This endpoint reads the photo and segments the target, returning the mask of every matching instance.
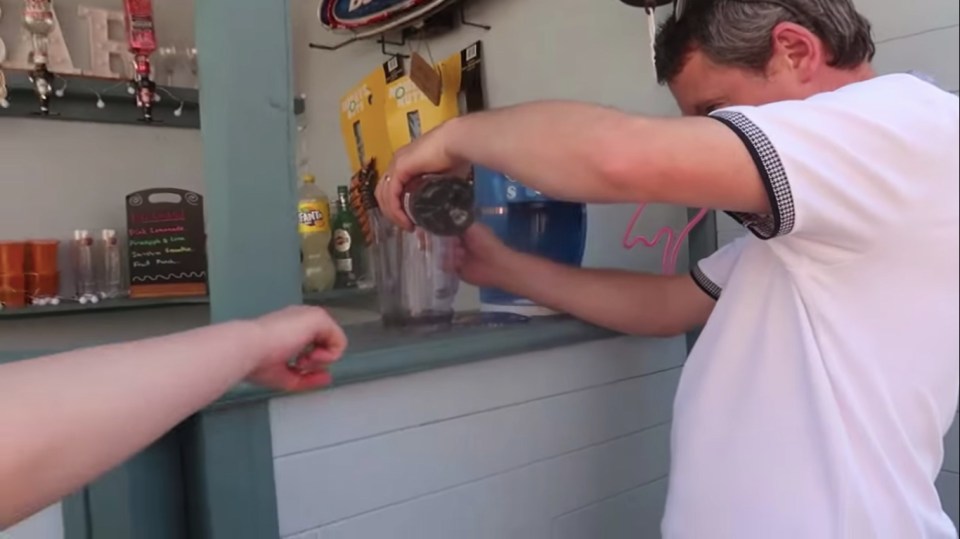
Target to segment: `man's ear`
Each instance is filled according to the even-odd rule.
[[[791,22],[782,22],[775,26],[771,34],[772,48],[771,68],[780,71],[786,70],[792,72],[799,82],[806,83],[810,81],[824,60],[825,54],[821,40],[807,28]]]

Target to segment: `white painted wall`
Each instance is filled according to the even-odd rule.
[[[586,100],[653,115],[674,115],[677,109],[668,91],[656,84],[650,57],[645,18],[640,10],[630,8],[617,1],[587,2],[580,0],[478,0],[468,4],[468,19],[494,27],[489,32],[468,27],[429,42],[433,58],[442,60],[480,38],[483,42],[488,105],[494,107],[547,98]],[[310,155],[319,179],[328,189],[349,180],[349,166],[340,132],[338,105],[343,94],[386,59],[376,43],[358,43],[335,52],[314,50],[306,52],[299,66],[309,105],[307,111]],[[588,216],[588,244],[585,260],[586,265],[652,270],[660,268],[660,249],[640,249],[627,253],[620,242],[633,210],[632,206],[590,206]],[[662,207],[649,207],[638,229],[648,234],[665,225],[682,228],[686,217],[683,209]],[[331,45],[337,38],[325,32],[315,20],[316,0],[293,0],[309,40]]]
[[[199,130],[126,126],[33,119],[1,118],[0,123],[0,239],[51,237],[66,241],[75,229],[125,228],[124,196],[134,190],[159,186],[179,187],[203,192]],[[129,316],[112,315],[0,321],[0,349],[50,348],[162,334],[188,327],[193,323],[206,323],[206,312],[193,309],[184,317],[135,313]],[[121,4],[112,0],[56,0],[57,13],[76,68],[88,68],[87,26],[77,15],[78,5],[121,10]],[[163,44],[193,44],[193,1],[154,2],[159,41]],[[0,34],[9,51],[18,45],[21,1],[0,0]],[[63,273],[64,289],[71,289],[70,271]],[[65,249],[61,249],[61,268],[69,267]]]
[[[322,392],[274,399],[270,407],[281,536],[299,539],[449,539],[587,539],[656,536],[664,499],[672,400],[685,352],[684,339],[654,340],[625,337],[425,372]]]
[[[64,531],[61,503],[57,503],[48,507],[29,518],[6,530],[0,530],[0,539],[63,539]]]
[[[159,128],[5,118],[0,124],[0,238],[51,237],[66,239],[75,228],[125,228],[124,195],[138,189],[162,185],[202,191],[200,136],[198,130]],[[56,7],[63,32],[76,68],[88,68],[89,51],[86,21],[78,17],[77,10],[80,5],[121,10],[120,4],[111,0],[57,0]],[[155,7],[159,39],[162,45],[193,43],[193,0],[174,3],[158,2]],[[18,47],[21,2],[0,0],[3,15],[0,19],[0,36],[6,43],[9,57],[12,48]]]
[[[148,186],[165,185],[203,191],[199,131],[15,119],[2,121],[0,134],[0,237],[51,236],[66,240],[74,228],[124,228],[123,195]],[[430,43],[433,55],[441,59],[477,39],[484,39],[489,102],[493,107],[544,97],[592,100],[650,114],[673,114],[675,108],[668,92],[654,84],[641,13],[611,0],[598,12],[575,0],[482,0],[470,11],[471,17],[495,27],[491,32],[467,29]],[[376,44],[360,43],[334,53],[307,49],[308,41],[326,39],[315,17],[315,0],[292,0],[296,90],[307,95],[311,162],[319,179],[332,193],[335,185],[349,180],[348,165],[339,127],[338,108],[341,95],[385,59]],[[625,252],[619,244],[632,211],[630,206],[590,207],[586,264],[652,270],[659,268],[660,249]],[[143,318],[151,335],[182,329],[175,319],[158,316],[119,320],[107,327],[105,318],[84,330],[88,340],[101,341],[145,333],[139,319]],[[156,5],[160,43],[192,43],[192,2]],[[70,16],[78,5],[113,6],[109,0],[57,0],[60,19],[76,65],[85,67],[86,29]],[[37,320],[17,324],[17,334],[0,335],[13,347],[22,348],[51,339],[49,326]],[[683,210],[651,206],[638,229],[649,235],[667,223],[679,229],[685,221]],[[0,23],[0,34],[10,45],[17,34],[15,10],[8,9]],[[458,299],[460,309],[477,306],[476,290],[465,285]],[[535,19],[543,40],[528,40],[526,24]],[[64,321],[69,327],[57,340],[80,331],[77,317]],[[45,153],[36,151],[40,140]]]

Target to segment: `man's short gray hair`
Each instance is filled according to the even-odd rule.
[[[658,80],[661,84],[670,81],[681,72],[689,55],[695,49],[700,50],[710,59],[717,64],[763,71],[773,54],[772,32],[777,25],[784,22],[792,22],[807,28],[821,39],[829,55],[829,65],[841,68],[853,68],[871,60],[875,53],[870,23],[858,13],[851,0],[689,0],[678,22],[676,16],[669,17],[661,26],[656,39],[656,67]]]

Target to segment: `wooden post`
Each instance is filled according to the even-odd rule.
[[[253,0],[197,0],[195,24],[201,84],[200,99],[208,243],[211,318],[213,322],[257,316],[275,309],[302,301],[297,230],[294,151],[295,124],[292,79],[291,26],[289,2]],[[210,539],[266,539],[279,537],[267,401],[199,413],[183,427],[188,526],[191,537]]]
[[[300,279],[295,186],[294,141],[295,131],[289,3],[254,0],[196,0],[196,37],[199,57],[201,117],[211,305],[213,322],[260,315],[270,310],[302,301]]]

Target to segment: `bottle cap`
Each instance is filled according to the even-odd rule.
[[[101,236],[103,240],[108,241],[116,238],[117,234],[115,229],[103,229],[101,232]]]
[[[304,174],[302,178],[303,183],[314,183],[315,181],[315,176],[311,174]]]

